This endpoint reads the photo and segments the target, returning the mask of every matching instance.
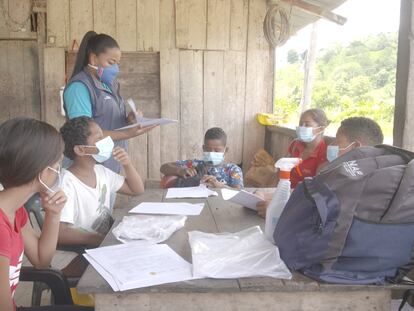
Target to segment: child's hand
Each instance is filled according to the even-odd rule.
[[[216,188],[222,188],[226,185],[223,183],[218,181],[216,177],[211,175],[204,175],[202,179],[201,178],[201,182],[205,184],[209,187]]]
[[[271,201],[264,201],[257,203],[256,208],[257,208],[257,212],[260,217],[264,218],[266,217],[266,213],[268,206],[270,202]]]
[[[115,160],[119,162],[124,166],[126,166],[131,165],[131,161],[128,154],[123,148],[119,147],[115,147],[113,151],[113,156]]]
[[[197,175],[197,172],[195,168],[179,168],[177,175],[184,178],[188,177],[192,177]]]
[[[65,204],[67,200],[67,198],[64,192],[60,189],[51,196],[48,195],[43,193],[40,194],[42,202],[42,206],[46,213],[50,213],[55,215],[59,215]]]

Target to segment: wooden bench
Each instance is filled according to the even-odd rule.
[[[168,284],[121,292],[114,292],[106,282],[90,265],[77,286],[79,293],[86,293],[95,295],[96,311],[111,310],[171,310],[212,310],[216,311],[239,310],[303,310],[334,311],[339,310],[390,311],[391,291],[395,289],[402,289],[407,287],[394,285],[384,286],[353,286],[321,284],[299,274],[295,273],[291,280],[283,280],[272,278],[209,279],[205,279]],[[264,220],[253,211],[225,201],[220,196],[206,199],[187,199],[174,201],[203,202],[207,203],[200,216],[188,217],[185,227],[176,233],[167,241],[168,245],[184,258],[191,262],[191,252],[188,240],[188,232],[194,230],[213,233],[222,232],[235,232],[256,225],[264,227]],[[117,223],[127,214],[128,210],[141,202],[150,202],[173,201],[164,199],[165,190],[151,189],[139,197],[129,198],[126,208],[114,209],[114,215]],[[118,243],[110,232],[104,241],[102,245],[112,245]],[[139,261],[136,268],[139,269]]]

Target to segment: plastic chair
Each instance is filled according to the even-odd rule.
[[[67,279],[60,270],[55,269],[51,268],[47,269],[37,269],[33,267],[22,267],[20,274],[20,281],[25,282],[43,283],[47,285],[51,290],[52,295],[53,299],[53,306],[67,306],[66,310],[75,310],[92,311],[95,309],[92,307],[84,307],[74,306],[69,286]],[[73,308],[68,307],[73,305]]]

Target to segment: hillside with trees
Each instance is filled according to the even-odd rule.
[[[312,107],[318,107],[325,110],[333,124],[330,132],[337,127],[341,120],[351,116],[364,116],[371,117],[379,123],[388,139],[392,139],[397,54],[397,33],[383,33],[354,41],[347,44],[337,44],[327,49],[319,51],[315,68],[315,77],[312,98]],[[276,90],[275,111],[288,115],[288,123],[294,126],[297,122],[297,114],[302,94],[303,80],[303,70],[305,55],[291,49],[287,56],[287,65],[277,70],[276,75]]]

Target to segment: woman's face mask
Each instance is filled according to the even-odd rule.
[[[315,134],[313,132],[314,129],[320,129],[321,127],[315,127],[298,126],[296,129],[297,136],[300,141],[307,143],[311,142],[315,139],[317,135],[318,135],[323,132],[321,130],[319,133]]]
[[[57,176],[54,183],[51,186],[47,185],[41,178],[39,173],[38,178],[39,181],[46,190],[47,194],[50,196],[57,192],[61,187],[61,169],[59,165],[57,169],[49,166],[46,168],[54,172]]]
[[[209,163],[210,163],[215,166],[220,165],[224,160],[224,152],[203,152],[203,161]]]
[[[101,163],[106,161],[111,158],[114,146],[114,142],[110,136],[108,136],[103,139],[96,142],[94,146],[83,146],[86,147],[95,148],[95,146],[98,150],[98,154],[90,154],[86,153],[85,155],[89,155],[93,157],[98,163]]]
[[[114,64],[107,67],[98,66],[94,66],[90,64],[87,65],[95,69],[100,80],[104,83],[109,86],[111,86],[114,80],[115,80],[119,73],[119,68],[118,64]]]

